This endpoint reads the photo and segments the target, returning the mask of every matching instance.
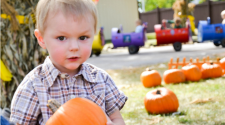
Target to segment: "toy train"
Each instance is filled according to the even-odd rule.
[[[134,54],[138,53],[139,49],[140,46],[144,46],[146,38],[145,33],[147,24],[145,22],[144,24],[144,28],[143,26],[142,32],[138,33],[133,32],[131,33],[123,33],[122,25],[120,28],[112,28],[111,35],[112,35],[112,39],[111,40],[114,46],[114,48],[121,47],[128,47],[129,54]]]
[[[198,28],[198,42],[210,41],[214,41],[213,42],[215,46],[220,46],[225,47],[225,24],[210,24],[211,22],[210,23],[210,19],[208,16],[207,20],[203,21],[199,21]]]
[[[161,24],[156,24],[154,27],[156,35],[157,43],[157,45],[167,44],[171,44],[172,42],[174,50],[176,51],[180,51],[182,48],[182,43],[187,43],[189,40],[190,30],[190,26],[187,24],[185,28],[173,29],[166,28],[166,26],[162,26]]]

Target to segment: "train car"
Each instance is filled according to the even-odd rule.
[[[225,47],[225,24],[211,24],[210,18],[208,16],[207,20],[203,21],[199,21],[198,28],[198,42],[211,41],[213,42],[215,46],[220,46]]]
[[[112,39],[111,39],[114,46],[114,48],[121,47],[128,47],[129,54],[134,54],[138,53],[139,49],[139,47],[144,46],[146,38],[145,34],[146,30],[147,23],[146,25],[146,22],[143,28],[142,32],[138,33],[133,32],[131,33],[123,33],[122,25],[120,28],[112,28],[111,35],[112,33]]]
[[[90,58],[94,53],[97,57],[98,56],[100,55],[103,48],[105,44],[104,34],[103,31],[103,27],[101,27],[100,30],[97,35],[94,36],[93,44],[92,45],[92,52]]]
[[[186,28],[182,28],[176,29],[164,28],[166,27],[161,25],[161,24],[157,24],[154,26],[155,34],[156,32],[157,45],[168,44],[173,44],[174,50],[176,51],[180,51],[182,48],[182,43],[186,43],[189,41],[189,37],[191,30],[190,32],[190,27],[188,23],[186,26]]]

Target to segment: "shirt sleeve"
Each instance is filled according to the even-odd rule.
[[[10,121],[14,122],[19,124],[28,125],[36,124],[37,122],[38,115],[40,114],[40,110],[39,105],[38,98],[35,92],[31,82],[28,80],[24,80],[18,87],[15,93],[14,94],[11,105],[11,112]]]
[[[167,20],[167,23],[171,24],[174,23],[174,20]]]
[[[128,98],[125,96],[123,92],[118,89],[114,82],[110,77],[111,76],[107,76],[106,81],[106,94],[105,96],[106,100],[106,104],[105,108],[106,108],[105,110],[108,116],[109,116],[115,112],[117,110],[121,110],[123,107]]]

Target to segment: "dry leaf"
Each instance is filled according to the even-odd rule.
[[[213,101],[213,99],[212,98],[209,98],[205,99],[196,99],[189,103],[192,104],[204,103]]]

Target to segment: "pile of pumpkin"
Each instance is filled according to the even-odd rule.
[[[224,58],[220,60],[220,64],[214,64],[213,62],[205,63],[200,67],[197,66],[193,64],[189,64],[185,66],[184,66],[180,69],[172,69],[166,70],[163,74],[163,79],[166,84],[179,83],[187,81],[190,81],[195,82],[201,80],[199,79],[215,78],[223,76],[225,73],[225,56]],[[156,114],[160,114],[176,112],[179,106],[179,103],[177,98],[175,94],[170,90],[166,88],[160,88],[151,91],[147,93],[144,100],[145,108],[149,113]],[[149,88],[149,87],[153,87],[161,85],[162,78],[161,77],[157,70],[151,70],[147,68],[146,71],[142,72],[141,76],[140,77],[141,81],[143,84],[143,86]]]

